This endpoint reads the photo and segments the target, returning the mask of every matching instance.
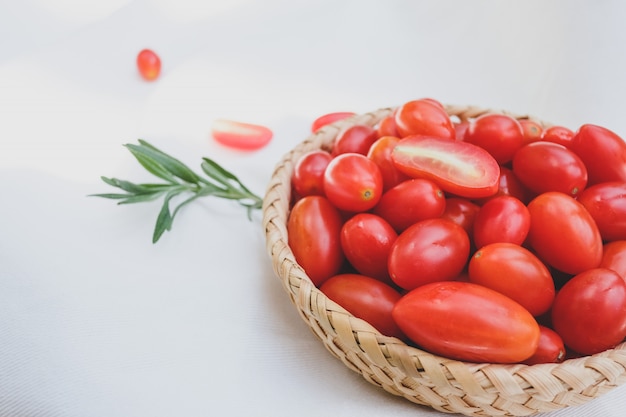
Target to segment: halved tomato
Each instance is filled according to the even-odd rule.
[[[273,132],[268,128],[264,126],[248,123],[224,119],[217,119],[212,123],[211,134],[216,141],[226,146],[236,149],[250,151],[260,149],[269,143],[273,136]]]
[[[496,193],[498,189],[500,168],[496,160],[485,150],[476,145],[466,142],[413,135],[406,137],[399,141],[392,153],[392,159],[398,170],[413,178],[424,178],[432,180],[443,190],[462,197],[474,198],[487,197]]]

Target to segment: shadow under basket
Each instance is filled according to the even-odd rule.
[[[285,290],[302,318],[330,352],[346,366],[359,374],[366,380],[392,394],[445,413],[458,413],[471,416],[523,416],[552,411],[585,403],[624,383],[626,379],[626,343],[598,354],[568,360],[558,364],[542,364],[538,365],[470,363],[444,358],[408,345],[396,338],[384,336],[366,322],[353,316],[328,298],[316,287],[296,260],[288,244],[287,225],[291,199],[291,178],[294,166],[302,155],[317,148],[329,150],[338,133],[354,124],[376,125],[381,119],[392,113],[393,108],[384,108],[368,113],[354,116],[326,126],[314,133],[285,155],[276,166],[266,191],[263,209],[263,225],[265,229],[267,250],[273,262],[273,267]],[[547,123],[525,116],[521,116],[502,111],[465,106],[445,106],[448,113],[454,120],[468,120],[490,112],[507,114],[519,119],[532,119],[547,127]]]

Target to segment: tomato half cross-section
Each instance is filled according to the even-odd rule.
[[[420,136],[409,136],[399,141],[392,152],[392,159],[398,170],[413,178],[424,178],[429,179],[438,184],[443,190],[462,197],[473,198],[487,197],[496,193],[498,189],[500,170],[498,162],[486,151],[480,147],[467,142]]]
[[[215,119],[211,128],[211,135],[217,142],[225,146],[239,150],[250,151],[259,149],[265,146],[269,143],[273,136],[272,130],[264,126],[255,124],[225,119]]]

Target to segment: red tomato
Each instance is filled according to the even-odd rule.
[[[494,243],[482,247],[470,259],[468,270],[470,282],[490,288],[509,297],[524,307],[535,317],[546,313],[550,308],[555,296],[555,286],[548,268],[530,251],[518,245],[510,243]]]
[[[296,192],[299,196],[316,195],[324,195],[323,184],[323,178],[326,168],[332,159],[332,157],[328,152],[321,150],[315,150],[307,153],[300,157],[296,163],[292,176],[292,184]]]
[[[141,77],[148,81],[153,81],[157,79],[160,74],[161,68],[161,62],[159,56],[153,51],[149,49],[145,49],[140,51],[137,57],[136,62],[139,73]]]
[[[519,122],[522,128],[523,134],[523,144],[527,144],[541,140],[543,129],[541,125],[537,122],[533,120],[529,119],[520,119]]]
[[[570,129],[562,126],[552,126],[545,129],[542,133],[541,140],[555,143],[560,144],[568,148],[571,146],[571,143],[574,136],[574,132]]]
[[[506,242],[521,245],[525,240],[528,234],[530,227],[530,214],[527,207],[519,199],[510,196],[502,195],[491,199],[481,207],[475,217],[473,229],[473,239],[477,249],[491,243]]]
[[[480,206],[467,199],[458,197],[448,197],[446,200],[444,213],[440,216],[443,218],[451,221],[461,226],[469,236],[473,236],[473,226],[476,215],[480,209]]]
[[[264,126],[236,121],[223,119],[217,119],[213,121],[211,129],[212,137],[219,143],[231,148],[247,151],[257,150],[267,145],[273,137],[273,132],[268,128]]]
[[[396,302],[401,298],[400,293],[390,286],[370,277],[357,274],[341,274],[332,277],[323,284],[320,289],[327,297],[338,304],[354,316],[367,322],[384,335],[400,338],[405,337],[394,321],[391,314]]]
[[[574,196],[578,195],[587,185],[588,175],[584,162],[572,151],[562,145],[550,142],[541,141],[528,144],[519,149],[514,156],[512,165],[514,174],[527,188],[538,194],[549,191],[557,191]]]
[[[626,181],[626,143],[615,133],[605,128],[589,124],[580,127],[573,139],[570,147],[584,162],[588,171],[589,179],[589,185],[611,181]]]
[[[327,197],[338,209],[350,212],[362,212],[373,208],[381,198],[383,190],[383,184],[382,175],[377,165],[364,155],[355,153],[346,153],[337,156],[330,162],[324,174],[324,189]]]
[[[454,124],[455,130],[455,139],[458,140],[464,140],[465,134],[469,125],[469,121],[465,120]]]
[[[398,235],[391,225],[379,216],[369,213],[358,213],[346,221],[341,230],[341,243],[342,249],[348,261],[360,273],[371,277],[392,285],[387,266],[388,258],[391,247]]]
[[[455,139],[456,133],[454,126],[449,116],[441,104],[430,99],[419,99],[417,100],[409,101],[398,108],[395,113],[395,120],[396,128],[400,136],[403,137],[410,135],[420,135],[451,140]]]
[[[462,197],[475,198],[491,196],[497,191],[500,172],[500,167],[494,158],[484,149],[466,142],[446,140],[416,136],[409,136],[399,141],[392,153],[392,159],[399,170],[410,177],[430,179],[439,185],[443,190]]]
[[[522,128],[519,122],[511,116],[500,114],[490,113],[482,115],[471,121],[465,134],[464,141],[480,146],[491,154],[499,164],[504,164],[512,160],[514,154],[523,144],[524,140],[524,136]]]
[[[531,220],[528,239],[530,245],[544,262],[563,272],[570,274],[577,274],[581,272],[598,266],[602,257],[602,239],[594,220],[584,206],[568,195],[557,192],[549,192],[540,195],[528,204]]]
[[[316,286],[321,285],[325,280],[338,273],[344,262],[344,256],[341,249],[340,234],[343,220],[337,209],[325,198],[321,196],[308,196],[299,200],[293,207],[290,213],[287,226],[288,234],[288,242],[296,260]]]
[[[424,179],[409,179],[395,186],[383,194],[377,205],[373,208],[373,212],[386,220],[396,231],[401,232],[413,224],[419,221],[431,218],[439,217],[444,213],[446,200],[444,193],[434,182]]]
[[[602,261],[598,267],[610,269],[618,273],[622,278],[626,280],[626,240],[620,240],[607,243],[604,245]]]
[[[311,126],[311,132],[315,132],[321,128],[327,125],[335,122],[341,120],[348,118],[356,114],[353,112],[335,112],[331,113],[325,114],[321,116],[314,120]]]
[[[563,362],[566,356],[566,350],[562,338],[555,331],[548,327],[540,325],[540,337],[538,346],[536,352],[529,358],[523,361],[524,364],[529,365],[533,365],[543,363],[558,363]]]
[[[392,246],[388,261],[388,267],[391,278],[398,286],[406,290],[410,290],[427,283],[439,281],[451,280],[458,276],[464,268],[468,260],[470,248],[470,243],[467,234],[462,227],[450,221],[439,218],[420,221],[411,226],[399,235]]]
[[[557,294],[552,309],[552,316],[553,328],[562,338],[566,346],[579,353],[587,355],[595,354],[611,348],[622,342],[626,336],[626,282],[615,272],[609,269],[598,268],[588,270],[577,275],[567,282]]]
[[[398,137],[399,135],[396,127],[395,120],[395,115],[391,114],[380,121],[377,126],[376,129],[378,137],[381,138],[385,136],[389,136]]]
[[[492,196],[482,199],[475,200],[478,204],[482,205],[490,199],[500,195],[506,195],[514,197],[526,204],[537,194],[532,192],[524,185],[520,181],[510,168],[501,165],[500,170],[500,174],[498,186],[498,191]]]
[[[377,164],[383,177],[383,190],[386,191],[408,178],[405,174],[400,172],[393,163],[391,155],[393,150],[400,139],[394,136],[382,136],[372,144],[366,156]]]
[[[377,132],[372,127],[365,125],[354,125],[345,129],[338,134],[333,145],[332,152],[333,157],[344,153],[358,153],[366,156],[370,147],[378,139]]]
[[[406,336],[419,346],[435,354],[464,361],[494,363],[516,363],[529,358],[537,349],[540,337],[539,325],[527,310],[511,299],[491,289],[475,284],[459,281],[449,281],[427,284],[420,287],[403,296],[396,304],[392,312],[393,318]]]
[[[602,237],[604,241],[626,240],[626,182],[606,182],[604,183],[596,184],[583,191],[578,200],[589,212],[595,221]]]

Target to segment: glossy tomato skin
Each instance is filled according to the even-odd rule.
[[[506,242],[521,245],[526,240],[530,227],[530,214],[525,204],[515,197],[505,195],[501,195],[491,199],[482,206],[476,215],[473,227],[473,239],[477,249],[491,243]]]
[[[331,112],[333,113],[328,113],[318,117],[312,123],[311,128],[311,132],[316,132],[321,128],[327,125],[335,122],[341,120],[354,116],[357,113],[351,112]]]
[[[473,240],[473,227],[476,216],[481,207],[468,199],[459,197],[447,197],[444,212],[441,216],[443,218],[451,221],[461,226],[467,233],[471,240]]]
[[[353,125],[341,131],[337,136],[333,145],[331,154],[334,156],[345,153],[358,153],[366,156],[370,147],[378,138],[376,130],[368,125],[358,125]]]
[[[555,287],[549,270],[533,253],[519,245],[508,243],[492,243],[481,248],[474,254],[470,260],[468,269],[469,281],[490,288],[507,296],[520,304],[536,317],[546,313],[550,308],[555,296]]]
[[[395,136],[382,136],[372,144],[367,154],[367,157],[377,164],[380,170],[383,178],[383,191],[386,191],[403,181],[409,178],[408,176],[398,170],[394,163],[391,156],[394,149],[400,139]]]
[[[327,297],[341,306],[354,316],[366,321],[384,335],[393,337],[404,338],[403,334],[391,316],[394,305],[401,297],[400,293],[392,287],[370,277],[358,274],[339,274],[329,279],[319,288]]]
[[[578,129],[573,138],[570,147],[584,162],[588,171],[589,179],[589,185],[612,181],[626,181],[626,143],[615,133],[603,127],[590,124],[585,124]]]
[[[544,363],[558,363],[563,362],[566,356],[566,350],[562,338],[555,331],[548,327],[540,325],[540,337],[537,349],[531,357],[522,362],[527,365],[532,365]]]
[[[500,164],[505,164],[512,160],[514,154],[524,144],[524,136],[522,128],[518,120],[510,116],[501,114],[490,113],[482,115],[471,121],[465,134],[464,141],[477,145],[488,151],[496,160]]]
[[[315,286],[319,286],[326,280],[339,272],[345,259],[341,248],[340,235],[343,220],[339,212],[324,196],[306,196],[295,203],[290,213],[287,226],[288,234],[288,242],[296,260],[305,271]]]
[[[395,113],[395,124],[400,137],[405,137],[411,135],[419,135],[450,140],[456,139],[456,132],[453,124],[449,116],[441,104],[431,99],[419,99],[407,102],[398,108]]]
[[[584,190],[578,198],[578,200],[589,212],[595,221],[599,229],[601,235],[604,241],[622,240],[626,239],[626,182],[606,182],[604,183],[596,184]]]
[[[512,164],[514,174],[527,188],[538,194],[549,191],[558,191],[575,197],[587,187],[588,175],[585,164],[577,154],[562,145],[549,142],[541,141],[526,145],[519,149],[514,156]]]
[[[543,132],[543,127],[536,121],[529,119],[520,119],[519,122],[522,128],[523,136],[523,144],[527,144],[541,140]]]
[[[400,140],[392,152],[392,159],[397,168],[406,175],[413,178],[426,178],[436,183],[442,190],[461,197],[474,198],[489,197],[497,192],[500,173],[500,167],[494,158],[485,150],[475,145],[461,141],[453,140],[444,140],[430,137],[416,136],[409,136]]]
[[[398,184],[383,194],[377,205],[373,208],[373,212],[383,218],[398,232],[402,232],[414,223],[426,219],[439,217],[444,213],[446,200],[443,192],[434,182],[424,179],[409,179]]]
[[[528,236],[528,242],[531,247],[544,262],[560,271],[573,275],[598,266],[602,257],[602,241],[600,233],[594,220],[584,206],[573,198],[565,194],[557,192],[548,192],[539,195],[527,205],[531,218]]]
[[[158,55],[153,51],[149,49],[144,49],[139,52],[136,61],[139,73],[144,80],[149,81],[154,81],[159,77],[161,69],[161,61]]]
[[[499,363],[513,363],[522,361],[530,357],[537,349],[540,336],[539,325],[529,312],[513,300],[497,292],[483,286],[461,281],[449,281],[427,284],[415,289],[402,297],[396,304],[392,313],[397,324],[406,336],[419,346],[433,353],[453,359],[474,362]]]
[[[620,240],[618,241],[614,241],[604,244],[603,256],[599,267],[610,269],[616,272],[626,281],[626,240]]]
[[[486,198],[474,200],[480,205],[481,205],[488,201],[492,198],[503,195],[506,195],[514,197],[526,204],[537,194],[531,191],[524,185],[520,181],[510,168],[501,165],[500,170],[500,175],[498,183],[498,190],[494,195]]]
[[[296,163],[292,176],[292,185],[297,194],[303,197],[309,195],[324,195],[323,182],[324,173],[332,158],[329,152],[322,150],[313,150],[300,157]]]
[[[556,143],[562,145],[568,148],[570,147],[575,133],[570,129],[566,127],[556,125],[558,126],[551,126],[545,129],[542,134],[541,140]]]
[[[556,296],[552,309],[552,321],[554,330],[561,336],[566,346],[578,353],[588,355],[596,354],[613,347],[622,342],[626,336],[626,282],[615,272],[609,269],[595,268],[583,272],[570,279],[561,289]]]
[[[397,237],[397,233],[389,223],[379,216],[369,213],[358,213],[346,221],[341,230],[341,243],[342,249],[348,261],[359,273],[372,277],[388,284],[393,284],[388,272],[387,263],[392,244]]]
[[[381,198],[383,191],[383,181],[381,171],[375,163],[364,155],[356,153],[345,153],[334,157],[327,167],[324,176],[324,191],[329,201],[341,210],[349,212],[364,212],[374,207]]]
[[[376,129],[377,134],[379,138],[386,137],[384,136],[400,137],[395,123],[395,116],[393,113],[390,115],[385,117],[377,124]]]
[[[388,267],[391,278],[396,285],[406,290],[410,290],[428,283],[455,279],[464,268],[469,258],[470,242],[466,232],[462,227],[450,221],[440,218],[424,220],[414,224],[401,233],[395,241],[391,248],[388,260]]]

